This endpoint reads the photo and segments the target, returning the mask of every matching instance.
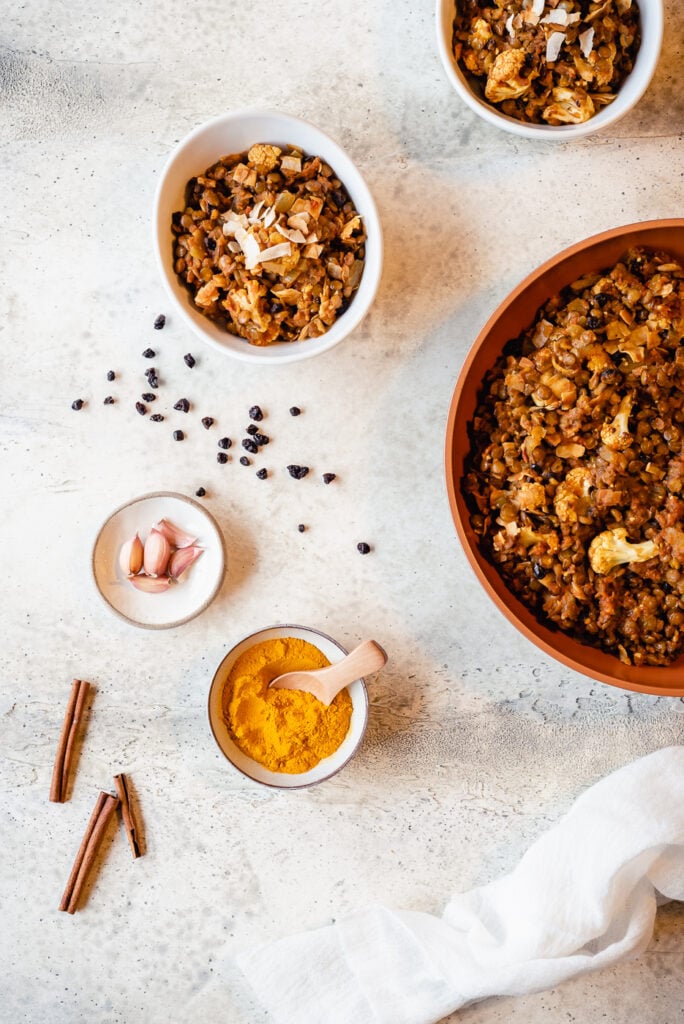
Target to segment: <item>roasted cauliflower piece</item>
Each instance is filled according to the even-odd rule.
[[[281,149],[275,146],[266,144],[254,144],[248,152],[247,161],[250,166],[255,168],[262,174],[267,173],[275,168],[281,153]]]
[[[489,72],[485,89],[485,97],[491,102],[498,102],[509,99],[515,99],[521,96],[530,88],[533,78],[537,77],[537,72],[528,71],[526,78],[522,73],[526,60],[525,53],[520,49],[511,49],[500,52],[497,56]]]
[[[554,511],[560,521],[566,523],[573,523],[578,521],[579,515],[584,513],[588,507],[589,501],[589,494],[592,483],[591,472],[587,469],[579,467],[571,470],[556,488],[554,499]]]
[[[633,438],[629,431],[628,423],[632,405],[632,395],[627,395],[621,401],[615,418],[611,421],[604,423],[601,429],[601,438],[604,444],[613,451],[621,451],[629,447],[633,443]]]
[[[597,574],[607,574],[618,565],[626,563],[643,562],[658,555],[658,545],[653,541],[646,541],[639,543],[630,543],[627,539],[627,530],[621,527],[607,530],[594,537],[589,547],[588,555],[591,567]]]
[[[594,114],[595,110],[591,97],[582,89],[571,89],[563,87],[556,87],[551,92],[552,102],[544,110],[542,116],[544,121],[552,125],[569,124],[577,124],[585,122]]]

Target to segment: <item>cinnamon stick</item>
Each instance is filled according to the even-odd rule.
[[[59,911],[65,911],[71,914],[75,913],[87,876],[93,864],[110,818],[119,803],[118,797],[108,793],[100,792],[77,855],[59,906]]]
[[[142,855],[138,837],[138,832],[134,815],[132,810],[128,788],[128,782],[124,773],[122,773],[113,777],[121,804],[122,818],[132,853],[133,858],[136,859]]]
[[[86,681],[74,679],[60,736],[52,777],[49,800],[53,802],[64,802],[66,798],[69,772],[78,727],[83,711],[90,684]]]

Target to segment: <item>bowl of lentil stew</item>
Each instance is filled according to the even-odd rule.
[[[569,16],[564,24],[552,22],[561,4],[524,0],[448,0],[436,0],[437,49],[449,81],[464,102],[485,121],[508,132],[532,139],[562,141],[587,136],[616,122],[635,106],[650,84],[658,63],[662,43],[664,18],[662,0],[615,0],[564,4]],[[549,52],[555,44],[560,47],[557,55]],[[635,18],[638,22],[636,36],[632,33]]]
[[[155,205],[155,246],[158,266],[176,312],[197,335],[214,348],[243,361],[272,364],[293,362],[325,352],[351,334],[369,310],[378,288],[382,266],[382,232],[375,204],[365,181],[347,153],[320,129],[298,118],[272,111],[244,110],[224,115],[197,127],[173,150],[158,184]],[[325,226],[337,234],[332,240],[308,232],[306,244],[292,241],[291,247],[309,269],[317,261],[331,300],[309,317],[296,287],[274,272],[279,267],[288,273],[278,252],[265,267],[260,263],[247,272],[248,255],[240,252],[244,219],[250,218],[246,232],[250,237],[267,230],[272,233],[275,225],[262,222],[269,205],[250,201],[251,178],[237,182],[227,195],[223,178],[220,215],[226,243],[234,252],[237,275],[227,265],[225,274],[216,259],[216,232],[203,229],[212,213],[210,181],[205,175],[211,170],[230,176],[259,170],[258,188],[268,174],[265,165],[248,164],[248,153],[259,148],[269,155],[275,148],[291,162],[278,191],[288,191],[309,193],[311,168],[316,168],[319,179],[314,182],[330,209]],[[192,247],[192,232],[180,226],[184,212],[201,209],[209,215],[198,223],[202,252],[193,257],[192,275],[184,266],[179,274],[179,238]],[[221,300],[236,308],[224,316],[216,316],[217,305],[202,287],[204,275],[210,288],[223,277]],[[282,245],[299,238],[301,223],[292,228],[289,209],[287,220],[277,211],[289,236],[279,239]],[[278,294],[263,295],[263,283],[275,288]],[[237,320],[244,320],[248,328],[240,335]],[[323,264],[332,247],[337,253]],[[348,286],[347,272],[353,277],[353,288]],[[273,325],[282,325],[282,331],[270,330]]]
[[[596,235],[559,253],[528,276],[495,311],[477,337],[461,370],[449,412],[446,442],[447,491],[457,532],[476,576],[504,616],[542,650],[578,672],[628,690],[684,697],[684,569],[680,564],[682,437],[684,433],[684,354],[681,267],[684,263],[684,218],[629,225]],[[576,377],[563,373],[560,339],[576,335],[582,356]],[[608,533],[617,562],[595,537]],[[514,489],[516,512],[503,506]],[[557,534],[558,546],[549,535],[539,547],[539,533]]]

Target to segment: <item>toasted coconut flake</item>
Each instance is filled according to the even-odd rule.
[[[281,221],[277,226],[278,232],[295,244],[306,244],[307,238],[300,230],[293,230],[283,225]]]
[[[575,24],[580,21],[581,16],[579,12],[569,13],[567,19],[567,25],[569,26]]]
[[[263,200],[256,203],[251,212],[248,219],[250,224],[254,224],[259,220],[260,216],[261,209],[263,205]]]
[[[532,0],[531,8],[531,12],[539,17],[543,14],[544,9],[545,5],[545,0]]]
[[[323,246],[319,244],[309,244],[304,247],[302,254],[304,258],[318,259],[323,250]]]
[[[258,243],[254,236],[249,234],[245,233],[243,238],[239,239],[242,250],[245,255],[245,265],[247,269],[253,269],[260,261],[261,255]]]
[[[284,156],[281,161],[281,170],[295,173],[299,173],[301,170],[301,161],[299,158],[291,156]]]
[[[248,227],[249,223],[246,216],[243,214],[238,214],[231,212],[229,216],[225,221],[223,227],[224,235],[236,237],[238,230],[244,230]]]
[[[515,15],[511,14],[506,21],[505,26],[506,30],[513,39],[515,36],[515,30],[514,32],[513,22]]]
[[[309,229],[310,215],[306,211],[288,216],[287,222],[288,226],[294,230],[298,230],[307,235]]]
[[[579,35],[578,40],[582,53],[585,59],[589,57],[593,47],[593,42],[595,31],[593,27],[590,27]]]
[[[277,215],[275,209],[272,207],[270,207],[264,216],[262,223],[265,228],[269,228],[273,224],[275,220]]]
[[[561,32],[552,32],[547,41],[546,55],[545,58],[547,63],[554,63],[558,57],[562,46],[565,41],[565,34]]]
[[[554,24],[566,27],[568,23],[568,13],[564,8],[559,8],[549,12],[545,17],[541,19],[541,24]]]
[[[292,249],[289,241],[278,243],[263,250],[259,255],[258,262],[274,260],[291,255]]]
[[[234,240],[230,240],[228,243],[228,249],[233,253],[240,253],[241,249],[240,245]]]

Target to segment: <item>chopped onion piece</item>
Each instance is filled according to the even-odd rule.
[[[284,156],[281,160],[281,170],[286,171],[290,171],[298,173],[301,171],[301,162],[300,158],[291,156]]]
[[[552,32],[547,41],[546,57],[545,58],[547,63],[552,63],[556,61],[559,55],[562,46],[566,38],[564,33],[560,32]]]
[[[590,27],[579,35],[578,40],[582,53],[586,60],[589,56],[593,49],[594,28]]]
[[[261,262],[280,259],[279,258],[291,255],[291,246],[289,240],[269,247],[261,252],[257,261],[257,262]]]

